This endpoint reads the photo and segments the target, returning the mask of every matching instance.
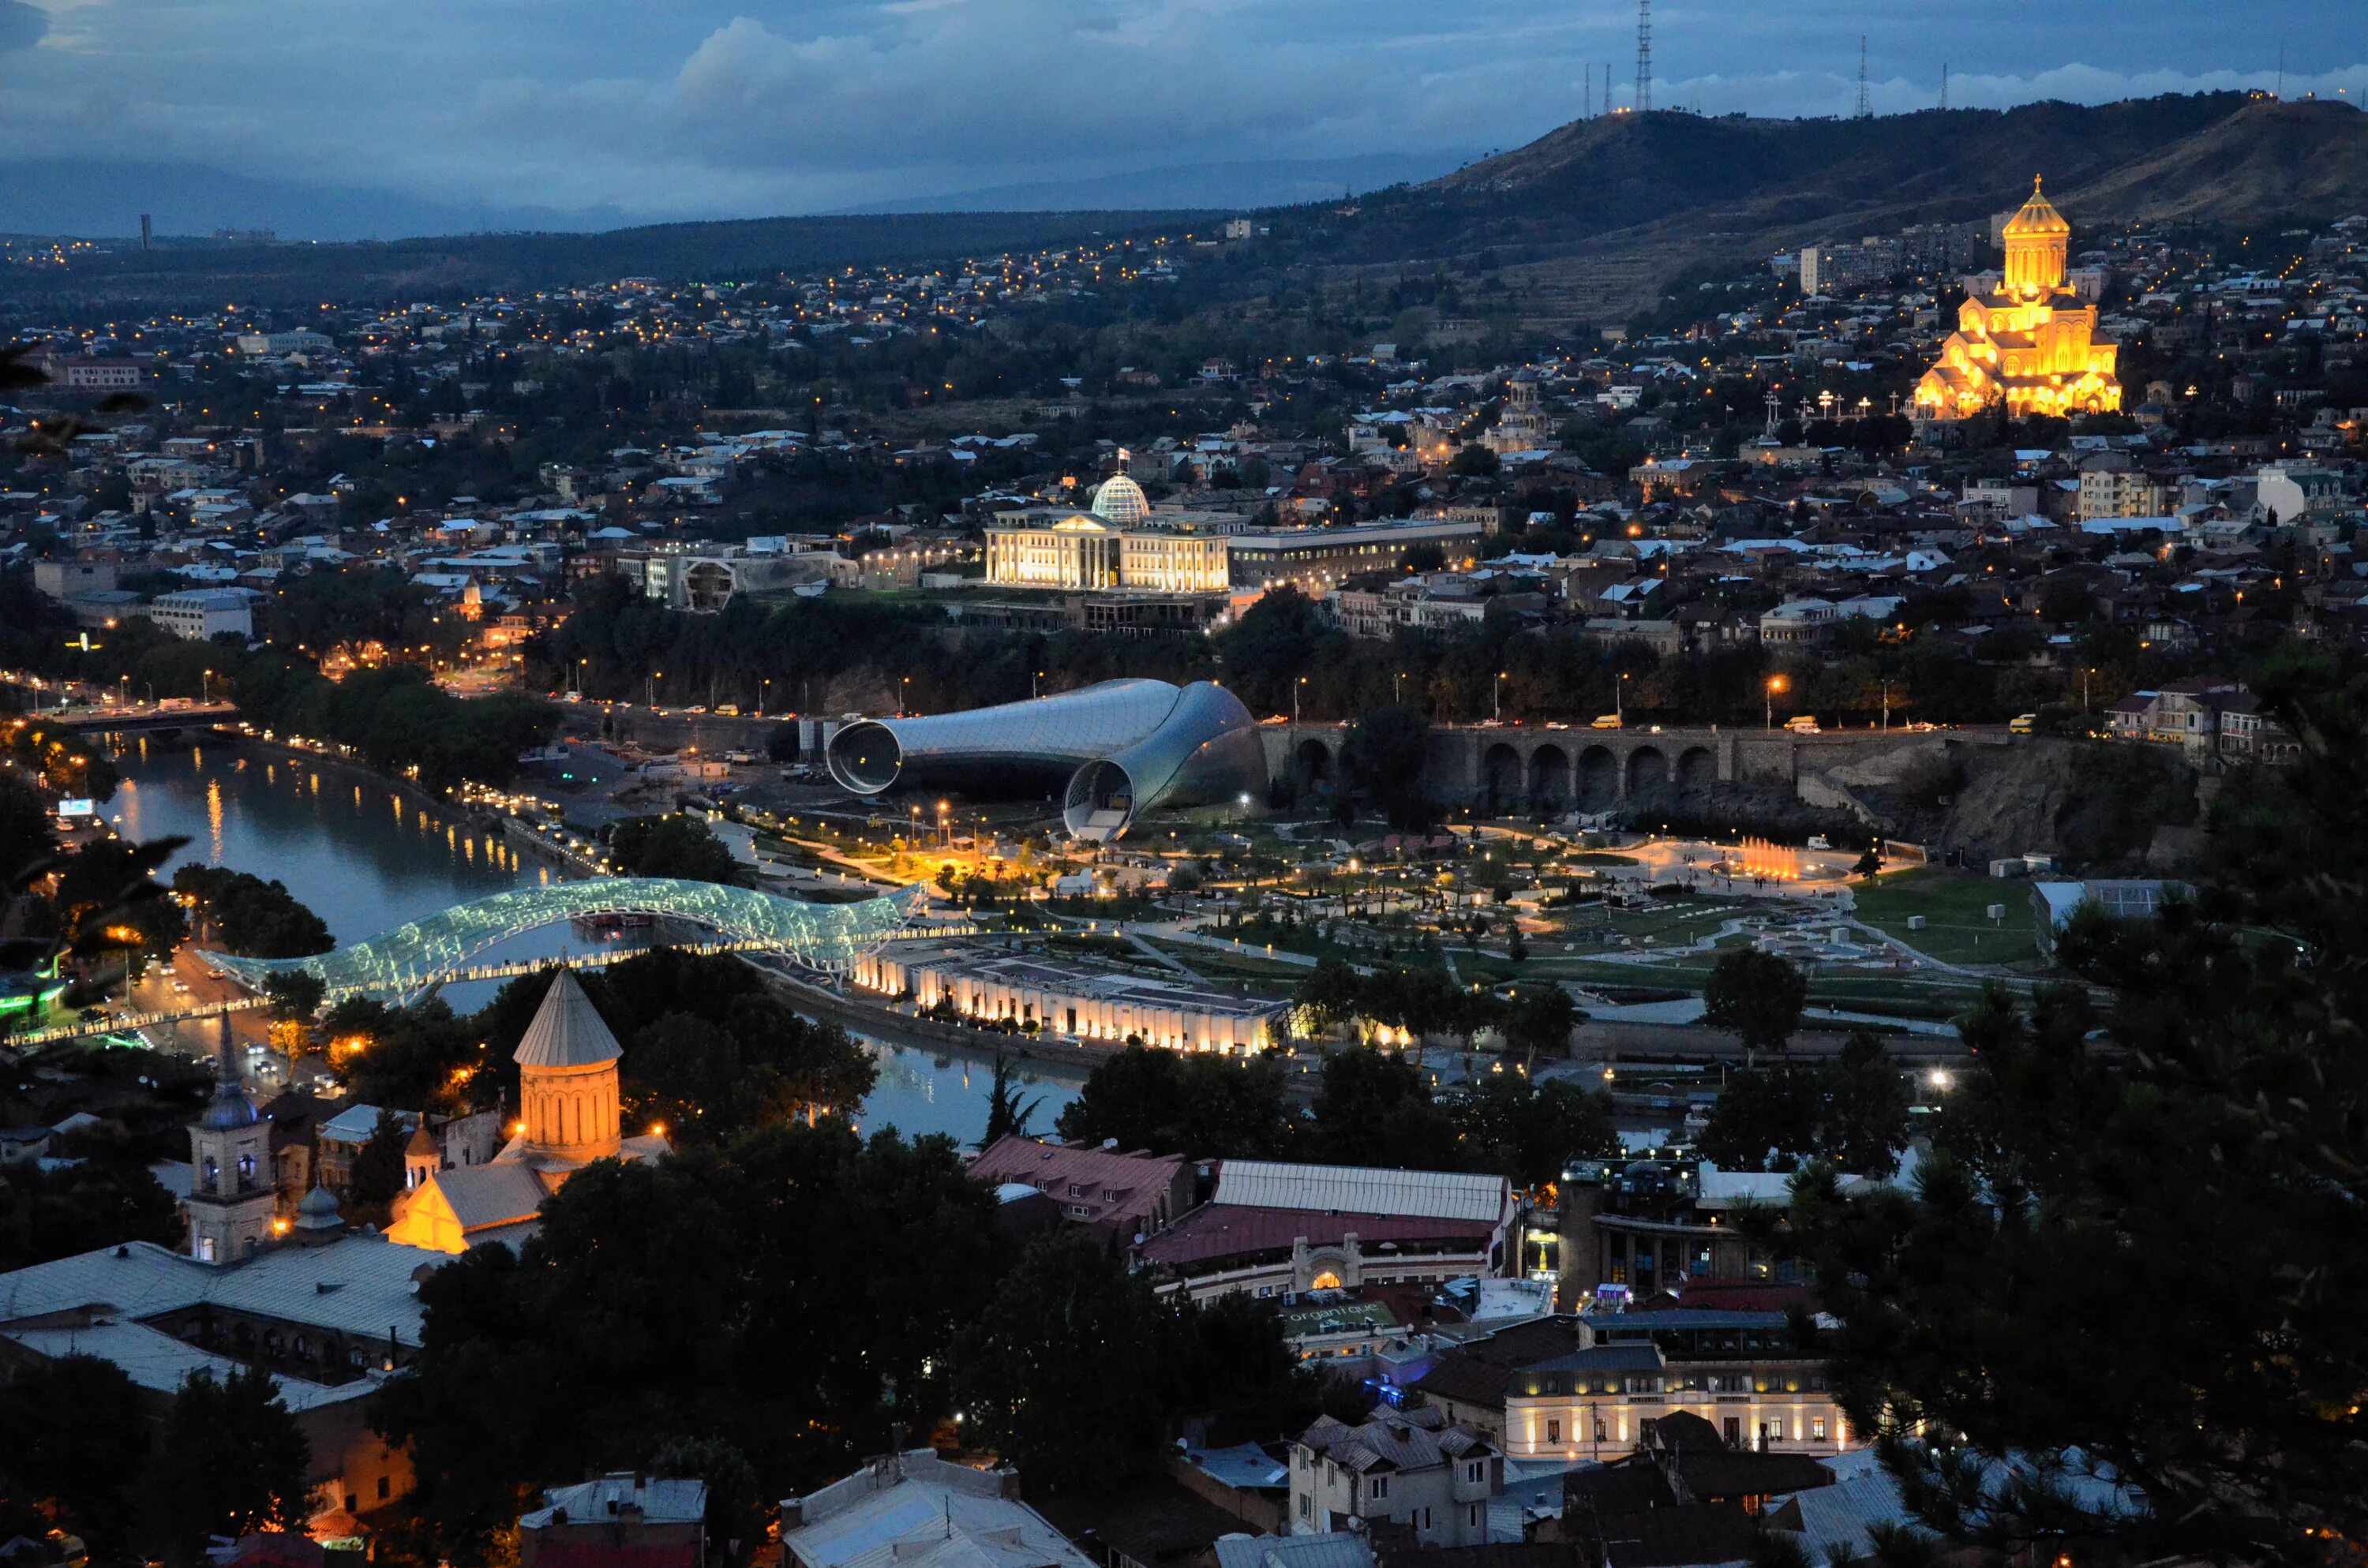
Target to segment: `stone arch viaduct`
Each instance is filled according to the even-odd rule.
[[[1592,812],[1704,801],[1718,784],[1748,783],[1794,790],[1804,769],[1843,761],[1850,752],[1871,746],[1896,746],[1908,738],[1898,732],[1851,731],[1804,736],[1782,730],[1634,727],[1614,731],[1523,725],[1434,727],[1425,773],[1432,797],[1448,807],[1496,812],[1533,809]],[[1346,722],[1262,725],[1270,777],[1321,792],[1338,781]]]

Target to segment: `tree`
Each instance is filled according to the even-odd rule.
[[[860,1137],[832,1118],[814,1125],[768,1126],[721,1145],[695,1144],[655,1164],[597,1163],[577,1173],[541,1207],[540,1230],[518,1256],[493,1247],[464,1254],[421,1283],[426,1323],[416,1372],[385,1388],[373,1424],[391,1437],[411,1443],[421,1483],[416,1503],[438,1551],[460,1567],[486,1562],[532,1488],[552,1477],[646,1463],[653,1435],[689,1434],[732,1446],[754,1467],[761,1497],[798,1494],[842,1475],[886,1443],[891,1421],[925,1431],[957,1410],[951,1381],[956,1331],[991,1293],[1002,1256],[992,1194],[971,1179],[947,1138]],[[568,1368],[598,1364],[600,1378],[569,1376]]]
[[[728,848],[702,821],[683,812],[666,816],[629,818],[616,824],[609,832],[609,846],[619,864],[632,875],[728,883],[736,881],[737,867]]]
[[[85,1538],[96,1561],[129,1558],[141,1496],[147,1418],[140,1392],[116,1364],[88,1355],[69,1355],[23,1370],[0,1387],[0,1497],[52,1514],[58,1526]]]
[[[325,994],[325,983],[317,975],[302,969],[272,972],[266,980],[265,988],[275,1018],[292,1021],[310,1018],[318,1009]]]
[[[1759,1050],[1782,1051],[1798,1027],[1806,998],[1807,983],[1798,969],[1784,958],[1755,949],[1739,949],[1720,955],[1705,984],[1703,1023],[1736,1032],[1747,1049],[1747,1061],[1755,1060]]]
[[[1321,1393],[1288,1346],[1275,1302],[1234,1290],[1204,1303],[1183,1298],[1177,1304],[1178,1356],[1166,1403],[1175,1413],[1210,1420],[1212,1444],[1260,1439],[1260,1434],[1303,1430]]]
[[[1385,817],[1393,828],[1402,832],[1424,832],[1436,823],[1440,810],[1427,796],[1422,786],[1430,742],[1429,725],[1419,714],[1403,706],[1390,705],[1360,716],[1351,724],[1342,743],[1339,766],[1347,785]]]
[[[1446,1111],[1433,1101],[1427,1079],[1414,1060],[1395,1051],[1358,1047],[1330,1051],[1324,1056],[1312,1130],[1317,1157],[1327,1163],[1358,1165],[1388,1165],[1437,1170],[1457,1168],[1455,1132]]]
[[[768,986],[760,973],[736,957],[658,949],[615,965],[586,981],[586,992],[620,1038],[635,1040],[620,1066],[624,1110],[640,1120],[656,1119],[688,1136],[723,1141],[757,1127],[857,1110],[877,1080],[874,1062],[841,1027],[799,1015]]]
[[[1558,983],[1550,982],[1522,986],[1503,1016],[1501,1025],[1508,1042],[1523,1052],[1522,1070],[1526,1075],[1533,1067],[1540,1051],[1554,1056],[1567,1054],[1571,1032],[1582,1018],[1569,993]]]
[[[266,1371],[239,1366],[219,1381],[209,1369],[192,1372],[183,1382],[165,1418],[151,1483],[162,1535],[179,1561],[195,1561],[211,1535],[234,1538],[260,1529],[299,1529],[310,1513],[310,1445]]]
[[[335,945],[332,935],[318,915],[292,897],[282,883],[225,868],[187,865],[174,875],[174,889],[195,901],[202,917],[230,951],[239,955],[276,959],[311,956],[329,951]]]
[[[1486,1074],[1454,1108],[1456,1134],[1462,1166],[1500,1174],[1518,1187],[1536,1188],[1559,1180],[1564,1170],[1575,1160],[1611,1157],[1620,1147],[1609,1096],[1559,1079],[1537,1085],[1518,1073]]]
[[[1770,1066],[1746,1068],[1730,1074],[1712,1110],[1709,1123],[1697,1142],[1701,1155],[1725,1168],[1748,1171],[1790,1170],[1816,1152],[1821,1088],[1815,1070],[1782,1062]]]
[[[1882,1042],[1862,1029],[1849,1036],[1839,1057],[1821,1070],[1822,1105],[1818,1141],[1820,1153],[1844,1172],[1878,1176],[1890,1176],[1910,1139],[1910,1095],[1899,1071],[1888,1062]]]
[[[994,1059],[987,1123],[982,1138],[983,1148],[1008,1135],[1026,1136],[1029,1121],[1042,1103],[1042,1096],[1022,1101],[1018,1088],[1016,1068],[1003,1051],[997,1051]]]
[[[142,1239],[170,1245],[180,1240],[183,1230],[173,1198],[143,1165],[126,1155],[86,1158],[48,1171],[33,1162],[0,1169],[0,1274],[85,1251],[94,1246]]]
[[[1155,1471],[1161,1452],[1165,1426],[1157,1374],[1175,1358],[1176,1321],[1155,1299],[1148,1281],[1129,1270],[1084,1228],[1061,1224],[1039,1235],[962,1340],[960,1372],[970,1438],[1014,1463],[1031,1486],[1053,1495],[1111,1490]]]
[[[2299,740],[2300,756],[2279,773],[2238,773],[2214,804],[2208,868],[2193,903],[2173,900],[2146,922],[2082,911],[2057,943],[2063,963],[2113,999],[2101,1022],[2082,987],[2043,990],[2024,1002],[1996,989],[1959,1026],[1978,1054],[1959,1079],[1912,1187],[1842,1196],[1830,1169],[1816,1166],[1795,1183],[1791,1234],[1813,1267],[1822,1307],[1838,1317],[1833,1385],[1855,1428],[1880,1441],[1923,1519],[1949,1537],[2044,1560],[2082,1542],[2089,1556],[2139,1559],[2169,1551],[2291,1562],[2325,1562],[2328,1542],[2368,1537],[2368,1449],[2359,1392],[2368,1352],[2368,1058],[2357,1042],[2368,995],[2368,731],[2360,676],[2318,655],[2282,654],[2263,666],[2256,690]],[[2144,1514],[2103,1508],[2045,1483],[2067,1449],[2144,1494]],[[2006,1455],[2021,1455],[2031,1484],[2003,1483]],[[2198,1259],[2234,1289],[2198,1288]],[[2084,1326],[2069,1335],[2031,1333],[2033,1323]]]
[[[1062,1111],[1055,1127],[1066,1141],[1094,1142],[1113,1140],[1122,1148],[1139,1148],[1198,1157],[1275,1157],[1287,1152],[1297,1135],[1300,1116],[1285,1098],[1281,1064],[1266,1055],[1247,1061],[1211,1054],[1177,1052],[1135,1043],[1107,1059],[1091,1072],[1076,1100]]]

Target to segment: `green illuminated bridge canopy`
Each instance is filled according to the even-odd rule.
[[[201,955],[215,970],[260,989],[275,972],[307,971],[322,979],[329,999],[358,994],[392,997],[415,993],[451,977],[489,948],[529,930],[578,918],[624,915],[666,916],[706,926],[730,945],[777,952],[807,969],[830,973],[847,973],[860,955],[893,937],[920,907],[927,891],[920,883],[860,902],[825,904],[705,881],[615,877],[568,881],[512,891],[458,905],[320,956],[270,960],[206,952]]]

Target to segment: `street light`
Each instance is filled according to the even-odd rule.
[[[1618,676],[1615,686],[1615,716],[1620,722],[1621,726],[1624,729],[1624,686],[1632,677],[1629,673],[1622,672]]]
[[[1307,677],[1303,676],[1297,678],[1292,690],[1292,720],[1294,726],[1300,722],[1301,712],[1301,693],[1307,682]]]
[[[1045,672],[1039,670],[1031,673],[1031,700],[1036,699],[1040,694],[1040,683]]]
[[[1492,719],[1501,721],[1501,704],[1502,684],[1508,676],[1508,672],[1500,670],[1492,683]]]
[[[1789,682],[1785,676],[1778,675],[1770,676],[1766,681],[1764,697],[1765,702],[1764,727],[1772,732],[1772,703],[1773,696],[1789,688]]]

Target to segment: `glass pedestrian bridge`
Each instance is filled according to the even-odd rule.
[[[902,932],[923,905],[927,888],[918,883],[866,900],[839,903],[811,903],[756,890],[696,881],[609,877],[514,890],[455,906],[324,954],[275,960],[204,951],[199,955],[216,971],[260,991],[274,974],[304,971],[322,980],[329,1001],[359,993],[394,1000],[438,984],[473,977],[473,960],[494,946],[535,928],[583,918],[633,915],[663,915],[717,932],[716,949],[775,952],[805,969],[834,975],[850,972],[858,959]]]

